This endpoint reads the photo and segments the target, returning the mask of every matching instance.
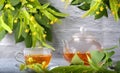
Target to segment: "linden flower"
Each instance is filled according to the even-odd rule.
[[[113,10],[112,12],[113,16],[115,13]]]
[[[43,69],[46,68],[46,62],[44,60],[42,63],[42,67]]]
[[[38,26],[34,24],[33,26],[34,28]]]
[[[103,11],[104,9],[104,7],[102,5],[100,8],[100,11]]]
[[[32,35],[34,36],[38,33],[35,32],[34,31]]]
[[[30,18],[30,21],[33,21],[34,19],[34,17],[32,15]]]
[[[120,3],[119,2],[118,7],[120,7]]]
[[[5,8],[10,8],[11,6],[11,4],[7,4],[6,3]]]
[[[47,35],[45,34],[44,33],[43,38],[46,38]]]
[[[25,32],[28,33],[29,31],[29,29],[25,29]]]
[[[97,15],[101,13],[99,12],[98,10],[96,13]]]
[[[52,24],[53,24],[59,20],[57,18],[53,20],[49,23]]]
[[[29,0],[30,2],[34,2],[36,0]]]
[[[11,31],[7,33],[11,34],[14,33],[12,32],[14,31]]]
[[[32,57],[29,57],[27,61],[31,63],[34,61]]]
[[[57,17],[54,21],[54,23],[58,21]]]
[[[19,21],[16,19],[15,18],[14,23],[17,23]]]
[[[54,21],[51,21],[50,24],[54,24]]]
[[[15,10],[14,6],[13,8],[11,4],[6,4],[5,7],[6,9],[10,8],[11,10]]]

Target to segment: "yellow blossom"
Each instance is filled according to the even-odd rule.
[[[54,23],[58,21],[57,17],[54,21]]]
[[[46,38],[47,35],[45,34],[44,33],[43,38]]]
[[[42,67],[43,69],[47,67],[46,64],[46,62],[44,60],[42,63]]]
[[[32,15],[30,18],[30,21],[33,21],[34,19],[34,17]]]
[[[25,29],[25,32],[28,33],[29,31],[29,29]]]
[[[38,33],[35,32],[33,32],[33,36],[34,36]]]
[[[101,13],[99,12],[98,10],[96,13],[97,15]]]
[[[57,18],[53,20],[49,23],[52,24],[53,24],[59,20]]]
[[[100,11],[103,11],[104,9],[104,7],[102,5],[100,8]]]
[[[12,32],[14,31],[11,31],[7,33],[11,34],[14,33]]]
[[[11,4],[7,4],[6,3],[5,8],[10,8],[11,6]]]
[[[115,13],[113,10],[112,12],[113,16]]]
[[[15,18],[14,23],[17,23],[19,21],[16,19]]]
[[[29,0],[30,2],[34,2],[36,0]]]
[[[50,24],[54,24],[54,21],[51,21]]]
[[[29,57],[27,61],[31,63],[34,61],[32,57]]]
[[[33,26],[34,28],[37,27],[35,24]]]
[[[120,7],[120,3],[119,2],[118,7]]]

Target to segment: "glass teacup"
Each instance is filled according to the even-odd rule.
[[[40,48],[36,47],[38,48],[26,48],[22,51],[24,52],[18,52],[15,57],[18,62],[22,62],[23,64],[23,62],[27,65],[38,63],[40,64],[44,64],[44,67],[48,67],[49,64],[52,57],[51,50],[52,49],[44,48],[46,47]],[[22,61],[19,57],[22,55],[24,57],[24,61]]]

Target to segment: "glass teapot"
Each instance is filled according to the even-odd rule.
[[[85,65],[90,65],[88,64],[87,55],[90,56],[90,55],[89,51],[92,50],[101,50],[101,44],[97,41],[96,40],[92,35],[86,34],[85,30],[86,31],[87,30],[83,27],[80,28],[80,33],[75,33],[72,37],[70,41],[68,41],[64,40],[63,43],[64,43],[63,54],[64,58],[69,62],[71,62],[72,58],[73,57],[75,53],[77,53],[79,57],[83,60]]]

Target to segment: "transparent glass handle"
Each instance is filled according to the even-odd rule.
[[[92,42],[95,46],[96,44],[97,49],[101,50],[102,48],[101,44],[95,40],[92,41]]]
[[[17,52],[15,56],[16,61],[17,61],[21,63],[25,63],[21,58],[25,57],[24,56],[23,52]]]
[[[67,41],[66,40],[62,40],[63,44],[63,52],[70,52],[69,49],[70,49]]]

